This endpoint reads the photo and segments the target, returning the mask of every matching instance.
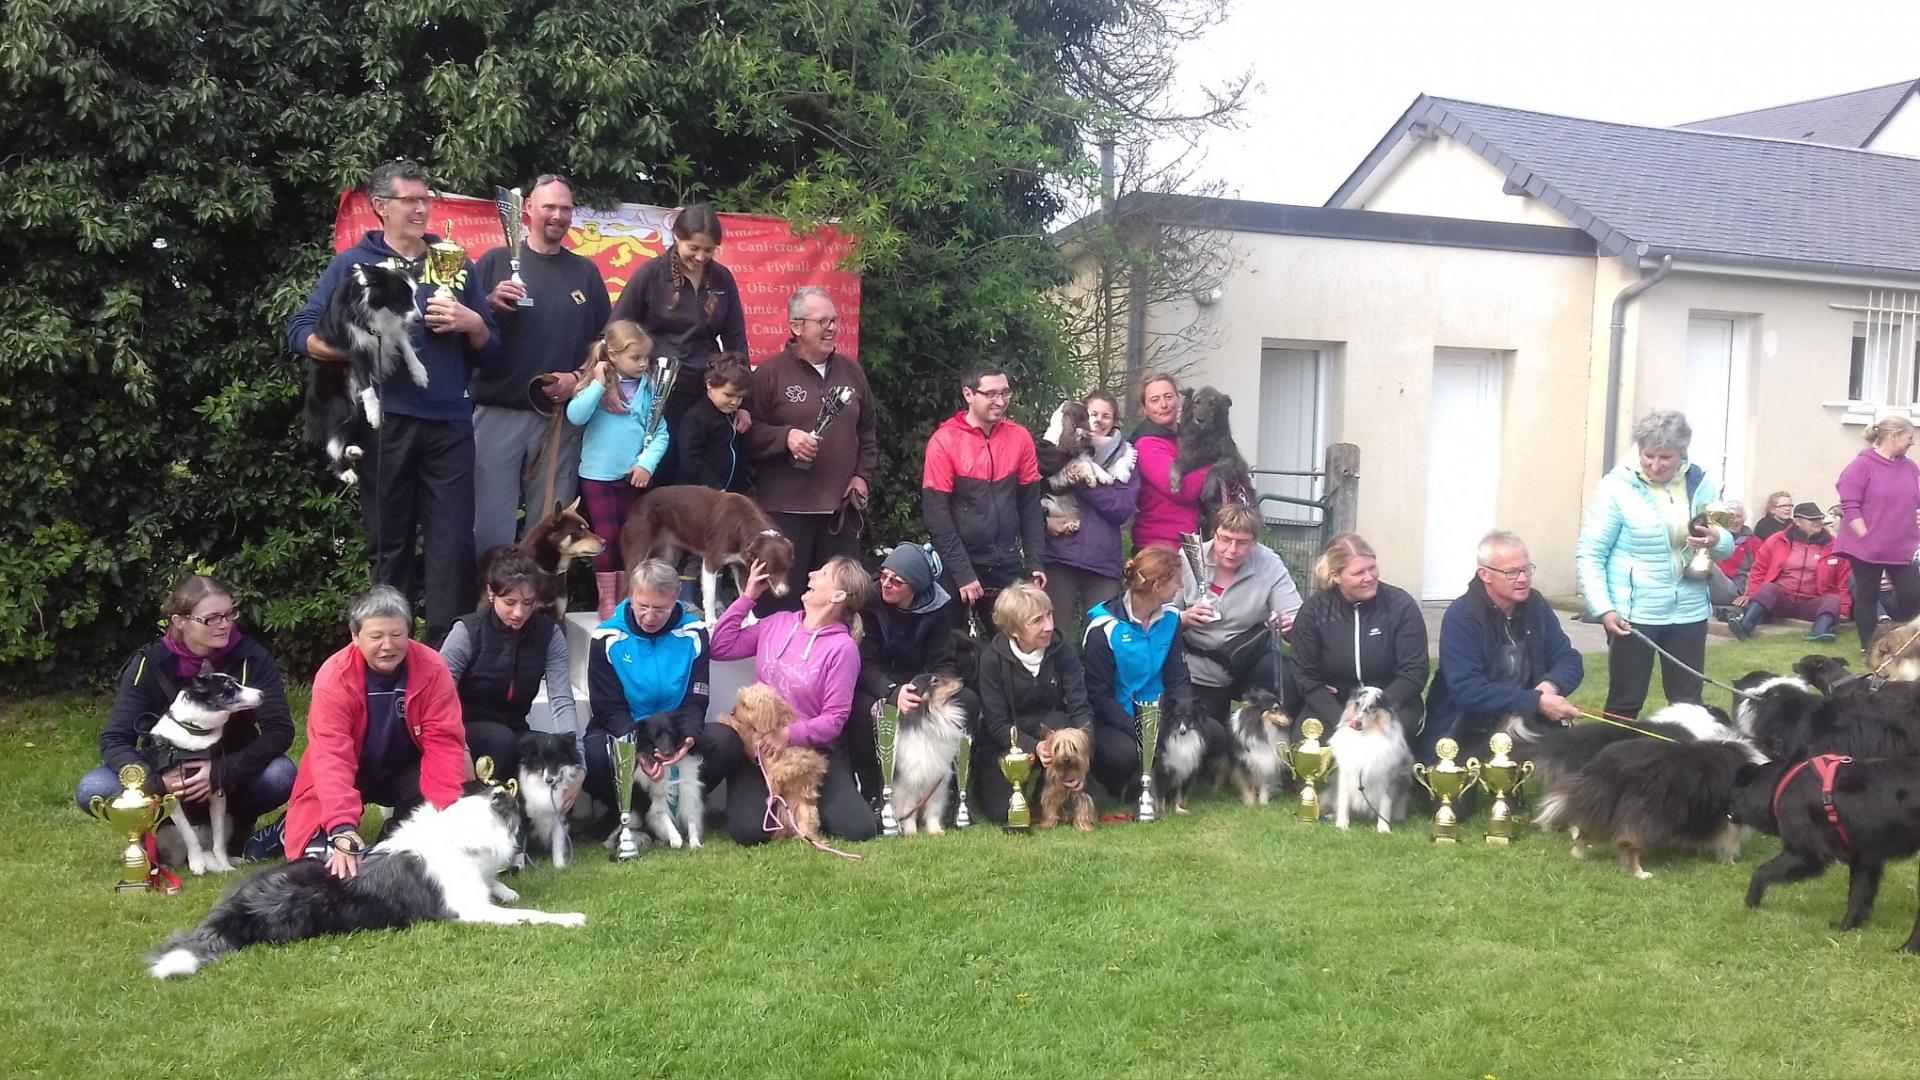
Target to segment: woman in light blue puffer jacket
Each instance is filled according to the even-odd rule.
[[[1729,558],[1735,542],[1727,529],[1709,525],[1696,535],[1689,526],[1719,494],[1702,470],[1685,460],[1692,432],[1682,413],[1656,409],[1638,422],[1632,432],[1638,448],[1637,463],[1623,463],[1602,478],[1588,507],[1575,554],[1579,583],[1589,611],[1609,630],[1609,686],[1605,712],[1637,718],[1649,686],[1655,652],[1630,630],[1636,629],[1696,670],[1703,669],[1707,624],[1712,612],[1706,580],[1683,577],[1682,566],[1696,549],[1707,548],[1715,561]],[[1663,659],[1662,684],[1670,702],[1701,702],[1702,680]]]

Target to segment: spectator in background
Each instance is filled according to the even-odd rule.
[[[1735,598],[1746,593],[1749,572],[1760,542],[1754,530],[1747,527],[1745,505],[1737,500],[1728,500],[1723,504],[1734,519],[1727,528],[1734,540],[1733,553],[1726,559],[1717,561],[1709,574],[1709,592],[1712,603],[1717,607],[1725,607],[1733,604]]]
[[[1892,614],[1895,620],[1907,620],[1920,611],[1920,572],[1911,561],[1920,542],[1920,468],[1908,457],[1916,436],[1914,425],[1903,417],[1889,416],[1868,427],[1863,436],[1871,444],[1846,466],[1835,483],[1841,506],[1840,526],[1833,551],[1851,562],[1852,614],[1864,653],[1877,624],[1877,605],[1883,577],[1890,579],[1895,596]]]
[[[1791,524],[1794,504],[1791,494],[1784,490],[1774,492],[1768,496],[1763,515],[1755,525],[1754,534],[1761,541],[1765,541],[1775,534],[1785,529]]]
[[[1077,508],[1077,518],[1071,525],[1064,519],[1048,517],[1045,565],[1046,591],[1054,607],[1056,621],[1064,639],[1075,641],[1091,607],[1119,593],[1123,545],[1121,530],[1135,510],[1140,484],[1138,468],[1123,468],[1127,441],[1115,429],[1118,403],[1112,395],[1098,389],[1085,397],[1092,437],[1091,457],[1112,475],[1126,474],[1117,484],[1095,485],[1082,478],[1072,479],[1065,491]]]
[[[1737,638],[1746,639],[1770,617],[1811,619],[1813,625],[1804,640],[1823,644],[1835,640],[1834,627],[1850,614],[1853,601],[1848,589],[1851,567],[1847,560],[1833,553],[1835,539],[1822,512],[1816,503],[1806,502],[1793,507],[1792,526],[1763,542],[1755,561],[1746,593],[1733,601],[1743,614],[1730,625]]]

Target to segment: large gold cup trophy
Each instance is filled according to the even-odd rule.
[[[1024,834],[1031,831],[1031,820],[1030,811],[1024,792],[1024,786],[1031,774],[1032,756],[1020,750],[1018,740],[1019,732],[1017,727],[1012,727],[1010,734],[1010,750],[999,762],[999,768],[1011,786],[1005,830],[1010,833]]]
[[[457,290],[464,285],[467,257],[464,249],[444,236],[443,239],[429,246],[422,276],[425,283],[436,285],[436,298],[457,299]],[[449,236],[453,227],[450,220],[446,225]]]
[[[1417,762],[1413,767],[1415,778],[1439,803],[1433,819],[1431,837],[1434,843],[1453,844],[1458,841],[1458,817],[1452,802],[1480,780],[1480,764],[1472,760],[1465,769],[1454,762],[1460,748],[1453,738],[1442,738],[1436,746],[1437,765],[1430,767]]]
[[[1303,783],[1296,804],[1296,816],[1303,823],[1314,824],[1320,820],[1319,787],[1335,768],[1331,746],[1320,742],[1325,727],[1319,719],[1309,718],[1303,722],[1301,729],[1303,737],[1300,742],[1290,747],[1282,743],[1278,750],[1286,764]]]
[[[1482,786],[1487,790],[1491,798],[1488,832],[1484,836],[1487,843],[1502,846],[1510,845],[1514,837],[1516,821],[1507,798],[1534,772],[1532,761],[1518,762],[1508,756],[1514,742],[1506,733],[1494,733],[1489,740],[1490,758],[1485,764],[1469,758],[1467,769],[1470,773],[1477,768]]]
[[[114,835],[125,843],[120,856],[120,879],[113,888],[120,891],[143,891],[157,887],[153,881],[155,867],[146,854],[145,839],[159,824],[179,809],[179,800],[174,794],[150,795],[145,792],[147,771],[138,764],[128,764],[117,773],[124,790],[110,802],[98,794],[90,800],[89,809],[94,816],[107,823]]]

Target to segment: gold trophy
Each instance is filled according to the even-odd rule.
[[[1458,819],[1452,801],[1474,786],[1480,779],[1480,763],[1471,760],[1465,769],[1454,761],[1459,751],[1458,743],[1452,738],[1442,738],[1436,746],[1437,765],[1430,767],[1417,762],[1413,767],[1415,779],[1440,803],[1433,820],[1431,835],[1434,843],[1454,844],[1458,839]]]
[[[960,744],[955,764],[957,793],[957,803],[955,815],[955,829],[969,829],[973,824],[967,802],[967,787],[970,771],[971,735],[963,735]]]
[[[423,281],[437,286],[435,296],[456,301],[456,290],[464,286],[467,258],[465,250],[445,237],[440,241],[429,246],[423,270]],[[452,230],[452,221],[447,222],[448,235]]]
[[[881,814],[881,833],[887,837],[898,837],[900,832],[893,801],[893,784],[899,718],[897,706],[890,702],[876,701],[872,709],[872,716],[875,732],[877,751],[883,779]]]
[[[1161,711],[1159,700],[1141,700],[1134,702],[1140,738],[1142,768],[1140,793],[1137,806],[1136,821],[1148,823],[1156,821],[1156,809],[1152,792],[1152,779],[1151,772],[1154,754],[1157,747],[1157,737]]]
[[[138,764],[128,764],[117,773],[124,790],[110,802],[98,794],[90,800],[89,811],[107,824],[116,837],[123,839],[126,845],[120,855],[120,879],[114,887],[118,891],[142,891],[158,887],[151,881],[156,869],[145,853],[145,836],[156,829],[158,824],[180,809],[179,799],[174,794],[148,795],[144,789],[148,771]]]
[[[1690,535],[1703,535],[1710,539],[1712,535],[1710,525],[1729,529],[1737,516],[1724,503],[1718,501],[1709,504],[1703,513],[1692,522],[1689,531]],[[1709,548],[1690,549],[1691,553],[1683,565],[1683,576],[1694,581],[1708,578],[1714,564]]]
[[[496,204],[509,254],[510,279],[524,291],[526,286],[520,274],[520,252],[527,235],[524,217],[524,197],[518,188],[496,187]],[[516,305],[520,310],[534,306],[534,299],[529,295],[523,295]]]
[[[1511,844],[1514,837],[1515,819],[1506,797],[1533,774],[1533,762],[1516,762],[1508,755],[1513,745],[1511,737],[1500,731],[1489,738],[1490,759],[1483,764],[1470,757],[1467,767],[1468,772],[1478,771],[1481,783],[1492,797],[1488,831],[1485,835],[1486,843],[1504,846]]]
[[[999,767],[1011,787],[1005,830],[1010,833],[1025,834],[1031,831],[1030,811],[1024,793],[1024,786],[1031,774],[1032,756],[1022,751],[1018,744],[1018,726],[1011,728],[1009,752],[999,761]]]
[[[617,861],[631,861],[639,856],[639,844],[632,807],[634,776],[637,760],[637,746],[633,736],[627,736],[609,740],[607,753],[614,784],[615,803],[619,811],[619,823],[612,857]]]
[[[1296,816],[1302,823],[1315,824],[1321,819],[1318,787],[1335,768],[1331,746],[1321,743],[1320,738],[1325,729],[1322,721],[1309,717],[1301,726],[1303,737],[1299,743],[1291,747],[1282,744],[1280,750],[1283,760],[1303,783],[1296,806]]]

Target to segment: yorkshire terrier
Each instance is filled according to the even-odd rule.
[[[1090,771],[1091,739],[1089,732],[1078,728],[1064,728],[1056,731],[1043,730],[1042,745],[1046,746],[1050,763],[1044,770],[1044,783],[1039,799],[1039,812],[1034,824],[1035,829],[1050,829],[1068,820],[1080,833],[1092,833],[1095,821],[1093,800],[1084,788]]]

